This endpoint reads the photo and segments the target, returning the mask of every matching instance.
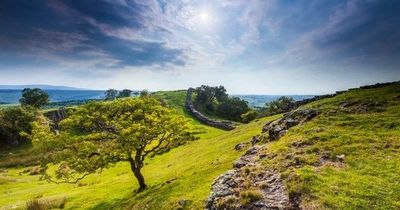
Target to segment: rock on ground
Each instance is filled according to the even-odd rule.
[[[268,139],[271,141],[277,140],[279,139],[287,133],[288,129],[292,127],[297,125],[302,124],[314,118],[319,115],[319,111],[312,109],[299,109],[301,110],[296,110],[285,114],[282,118],[279,119],[266,124],[263,128],[261,132],[268,134]]]
[[[257,145],[250,148],[247,153],[234,163],[234,168],[219,176],[214,182],[212,186],[212,191],[206,203],[206,209],[212,210],[223,209],[253,210],[258,209],[295,209],[294,205],[290,202],[288,194],[279,173],[275,171],[265,170],[255,161],[260,156],[259,152],[262,147]]]

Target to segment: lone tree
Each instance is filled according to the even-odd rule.
[[[21,105],[25,106],[27,105],[39,108],[48,103],[49,101],[49,95],[44,91],[38,88],[32,88],[34,89],[26,88],[22,90],[22,96],[19,101],[20,101]]]
[[[115,100],[118,94],[118,90],[114,89],[109,89],[107,90],[106,90],[104,94],[105,94],[105,100]]]
[[[123,98],[130,97],[132,96],[132,92],[134,91],[127,89],[123,89],[123,90],[119,92],[118,97],[119,98]]]
[[[164,106],[156,99],[152,97],[144,97],[142,98],[129,98],[103,102],[93,102],[79,107],[67,118],[61,122],[59,135],[52,133],[46,122],[35,122],[32,137],[33,144],[38,149],[51,152],[53,158],[45,158],[49,161],[42,163],[46,170],[44,177],[51,181],[69,183],[75,183],[92,173],[98,172],[118,162],[124,161],[129,162],[131,170],[139,183],[139,191],[146,188],[145,180],[141,172],[146,157],[164,152],[175,146],[182,144],[193,136],[188,131],[185,119]],[[59,163],[57,169],[50,170],[46,167],[50,164]]]

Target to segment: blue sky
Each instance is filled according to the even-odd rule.
[[[119,88],[162,90],[182,89],[203,84],[214,85],[224,85],[230,93],[275,94],[319,94],[379,82],[400,80],[400,1],[394,0],[219,0],[212,1],[138,0],[2,0],[0,4],[0,84],[42,84],[65,85],[96,89]]]

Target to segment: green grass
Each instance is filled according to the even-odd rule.
[[[149,188],[139,193],[132,192],[138,187],[135,179],[127,163],[120,163],[111,168],[105,170],[100,174],[92,174],[78,184],[57,184],[40,181],[38,176],[19,174],[25,167],[17,167],[5,168],[0,174],[0,206],[7,209],[12,207],[23,208],[27,201],[37,197],[44,199],[55,199],[66,198],[65,209],[175,209],[179,208],[188,209],[203,209],[205,200],[209,195],[212,182],[219,175],[232,167],[232,162],[242,155],[243,151],[234,151],[234,146],[239,143],[249,141],[253,135],[259,134],[262,127],[266,122],[277,118],[278,116],[263,118],[245,125],[240,125],[237,129],[228,132],[203,125],[190,117],[184,110],[183,104],[185,92],[181,91],[155,93],[167,100],[169,105],[188,118],[193,126],[204,131],[197,135],[201,138],[163,154],[147,160],[143,172]],[[185,200],[184,205],[180,206],[179,201]],[[8,158],[1,157],[0,162]]]
[[[276,157],[264,161],[264,166],[276,168],[282,172],[288,187],[291,193],[302,193],[302,204],[305,209],[315,208],[332,209],[400,209],[400,145],[400,83],[396,84],[378,89],[354,90],[333,98],[317,101],[306,106],[321,110],[322,114],[313,120],[302,126],[295,127],[289,131],[287,135],[278,141],[270,143],[266,152]],[[344,101],[360,104],[372,102],[378,102],[382,103],[377,109],[373,109],[366,113],[343,109],[339,107]],[[337,156],[345,155],[344,163],[340,163]],[[294,146],[293,142],[302,143],[302,146]]]

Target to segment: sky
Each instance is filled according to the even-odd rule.
[[[212,0],[205,1],[170,0],[0,0],[0,85],[40,84],[61,85],[92,89],[125,88],[133,89],[164,90],[184,89],[201,85],[224,85],[229,93],[242,94],[321,94],[363,85],[400,80],[400,1],[396,0]]]

